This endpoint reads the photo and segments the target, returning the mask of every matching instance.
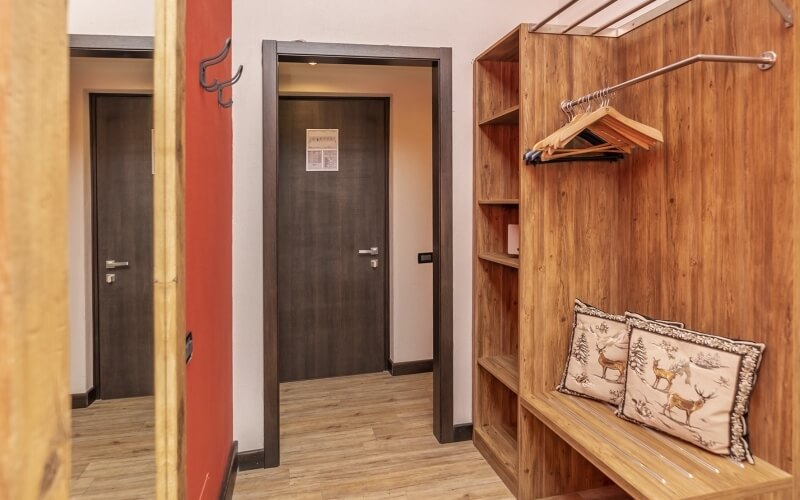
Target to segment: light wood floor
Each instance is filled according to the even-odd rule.
[[[315,499],[509,499],[514,498],[470,442],[440,445],[432,435],[432,375],[428,374],[394,377],[384,373],[313,381],[286,383],[281,386],[281,426],[282,465],[278,468],[239,472],[233,499]]]
[[[279,468],[239,472],[233,497],[237,500],[264,499],[320,500],[341,499],[509,499],[513,497],[470,442],[440,445],[432,435],[432,376],[428,374],[393,377],[385,373],[281,384],[282,464]],[[72,498],[83,500],[151,499],[154,491],[153,398],[136,398],[127,400],[97,401],[88,409],[73,410],[73,467]]]
[[[155,493],[154,402],[152,397],[96,401],[88,408],[72,410],[72,469],[71,498],[83,500],[107,500],[152,499]]]

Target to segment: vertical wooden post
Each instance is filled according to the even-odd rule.
[[[0,167],[0,360],[0,498],[17,499],[67,498],[69,494],[70,468],[70,408],[68,356],[67,255],[68,129],[68,58],[66,24],[66,3],[43,0],[0,0]]]
[[[185,497],[184,387],[185,375],[184,348],[185,339],[184,296],[184,199],[183,195],[184,135],[184,23],[185,7],[184,0],[156,0],[156,29],[154,47],[154,115],[155,143],[154,210],[154,302],[156,443],[156,462],[157,470],[156,495],[159,500],[179,500]]]

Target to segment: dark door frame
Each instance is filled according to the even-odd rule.
[[[385,217],[383,221],[385,248],[380,251],[381,259],[381,270],[384,275],[384,314],[383,337],[384,344],[383,355],[384,369],[388,369],[390,354],[390,301],[391,279],[390,267],[391,263],[390,219],[389,190],[390,141],[391,97],[389,96],[328,95],[309,93],[278,93],[278,102],[282,99],[293,100],[369,100],[382,101],[384,105],[385,129],[385,147],[386,180],[383,187],[385,203]]]
[[[92,57],[115,58],[153,58],[153,36],[91,35],[69,35],[70,57]]]
[[[101,384],[100,355],[99,302],[100,282],[99,263],[101,259],[98,253],[97,206],[97,189],[96,133],[95,106],[96,96],[137,97],[153,97],[152,91],[138,93],[109,91],[109,92],[98,91],[89,93],[89,112],[90,126],[89,130],[90,174],[90,206],[91,222],[90,227],[91,235],[91,260],[92,268],[91,272],[92,294],[92,369],[93,377],[92,398],[102,395]]]
[[[278,380],[277,249],[278,79],[278,62],[313,62],[431,67],[433,71],[433,245],[434,260],[433,391],[433,433],[440,443],[454,442],[455,428],[453,421],[453,345],[452,156],[452,49],[372,45],[334,44],[264,40],[262,44],[263,126],[263,216],[264,330],[263,334],[264,364],[264,467],[276,467],[280,461],[279,384]]]

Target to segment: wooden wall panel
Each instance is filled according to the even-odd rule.
[[[161,500],[179,500],[186,497],[185,471],[185,357],[184,184],[184,81],[185,1],[156,0],[156,32],[154,48],[154,118],[155,140],[154,211],[154,307],[155,371],[156,499]]]
[[[572,300],[577,297],[609,311],[633,310],[651,316],[684,321],[690,328],[735,338],[764,342],[768,345],[751,409],[750,424],[752,447],[758,456],[790,472],[800,484],[800,408],[800,345],[795,316],[800,297],[797,275],[800,260],[797,181],[800,143],[800,94],[797,28],[787,29],[769,2],[754,0],[695,0],[616,40],[522,33],[520,146],[523,151],[562,124],[559,103],[698,53],[757,55],[768,49],[779,53],[776,67],[764,72],[751,65],[701,63],[621,91],[611,103],[625,114],[662,130],[666,141],[649,152],[638,151],[619,164],[570,163],[520,168],[521,259],[520,266],[520,394],[553,390],[559,381],[571,325]],[[520,415],[520,499],[572,491],[603,481],[602,476],[536,420]],[[800,2],[790,1],[796,12]]]
[[[66,27],[66,3],[41,0],[0,0],[0,167],[0,499],[60,499],[68,497],[70,477],[70,444],[69,345],[67,294],[68,92],[68,57]]]
[[[599,307],[615,310],[623,307],[619,278],[620,241],[617,218],[618,165],[606,163],[564,163],[521,168],[520,197],[521,217],[520,308],[520,377],[522,394],[553,390],[560,379],[571,327],[573,300],[578,297]],[[565,122],[559,104],[563,99],[591,91],[616,77],[613,40],[523,33],[521,65],[521,148],[528,148]],[[605,478],[543,425],[524,417],[520,450],[520,498],[537,498],[604,484]]]
[[[792,473],[794,484],[793,490],[795,494],[800,493],[800,429],[800,376],[800,342],[797,325],[792,325],[790,330],[793,336],[791,348],[786,349],[793,351],[793,358],[791,362],[792,373],[787,375],[787,386],[792,395],[791,404],[792,417],[791,421],[792,435]],[[800,71],[800,36],[795,35],[793,46],[789,47],[789,53],[784,56],[786,60],[792,58],[793,73],[792,78],[793,86],[790,90],[790,95],[795,96],[793,104],[795,122],[792,133],[788,131],[792,160],[794,167],[788,180],[795,188],[793,192],[793,201],[790,209],[792,213],[796,215],[800,209],[800,193],[796,192],[800,181],[800,170],[796,167],[800,159],[800,126],[797,122],[800,118],[800,79],[798,75]],[[792,300],[792,311],[796,314],[796,308],[800,306],[800,279],[795,279],[799,271],[797,267],[800,262],[800,224],[796,220],[790,236],[793,243],[793,259],[794,266],[791,271],[795,277],[793,281]],[[800,6],[800,1],[794,0],[789,4],[797,11]]]
[[[791,472],[794,393],[790,385],[795,369],[792,347],[797,340],[793,286],[797,270],[794,249],[797,148],[793,135],[797,125],[793,90],[796,72],[793,53],[796,30],[783,28],[780,16],[766,3],[756,0],[697,0],[619,39],[617,57],[621,62],[618,79],[622,80],[697,53],[756,55],[774,49],[780,57],[774,68],[764,72],[751,65],[701,63],[621,92],[616,104],[620,110],[663,131],[666,143],[651,153],[641,152],[628,159],[620,172],[620,183],[626,202],[620,205],[619,221],[628,229],[628,257],[622,270],[626,284],[626,307],[650,315],[684,321],[690,328],[739,339],[754,340],[768,344],[749,416],[753,453]]]

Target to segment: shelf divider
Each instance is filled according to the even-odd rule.
[[[479,205],[502,205],[515,206],[519,206],[519,199],[479,199],[478,202]]]
[[[505,254],[490,252],[479,253],[478,257],[482,260],[491,262],[502,265],[508,267],[518,269],[519,267],[519,258],[516,256],[512,256]]]
[[[520,105],[515,105],[500,111],[493,115],[479,122],[479,126],[505,124],[519,124],[519,115]]]
[[[516,394],[518,394],[519,378],[519,371],[516,356],[512,355],[502,355],[498,356],[484,357],[478,359],[478,364],[495,377],[499,381]]]

